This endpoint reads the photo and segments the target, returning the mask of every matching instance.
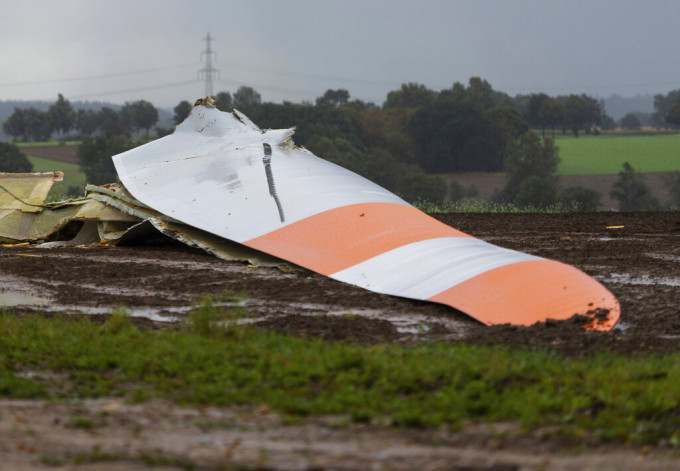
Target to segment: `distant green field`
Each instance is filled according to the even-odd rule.
[[[65,199],[69,186],[77,186],[83,189],[86,183],[85,174],[81,172],[78,165],[56,161],[36,157],[28,156],[28,158],[33,165],[33,172],[63,171],[64,175],[64,181],[55,183],[48,196],[48,200],[56,200]]]
[[[670,135],[638,135],[634,136],[616,135],[583,136],[579,138],[557,136],[556,140],[561,161],[558,171],[558,175],[590,175],[615,174],[619,172],[624,162],[629,162],[635,170],[643,172],[663,172],[680,170],[680,133]]]
[[[52,147],[60,145],[58,141],[43,141],[41,142],[32,142],[28,143],[22,142],[15,144],[19,147]],[[65,144],[67,146],[71,146],[78,145],[82,142],[78,141],[66,141]]]

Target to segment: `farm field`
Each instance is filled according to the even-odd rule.
[[[656,172],[668,172],[680,170],[680,134],[670,134],[634,135],[630,136],[620,135],[583,135],[577,139],[572,136],[556,136],[556,144],[559,148],[561,162],[558,168],[558,175],[562,176],[581,175],[596,175],[617,174],[621,169],[624,162],[629,162],[635,170],[645,173]]]
[[[584,332],[576,322],[548,323],[527,328],[503,326],[484,327],[448,307],[370,293],[323,277],[227,262],[178,245],[74,248],[0,247],[0,268],[4,281],[0,298],[15,305],[9,316],[19,321],[27,314],[55,322],[46,332],[62,347],[39,359],[54,357],[58,368],[45,370],[38,364],[27,365],[18,384],[6,372],[15,369],[18,356],[0,356],[6,369],[0,369],[0,395],[44,385],[60,400],[3,399],[0,403],[0,455],[17,469],[68,469],[77,462],[86,470],[109,469],[131,471],[153,462],[161,469],[324,469],[466,470],[671,469],[677,462],[677,395],[680,280],[678,276],[680,221],[679,212],[651,213],[513,214],[437,214],[439,220],[494,244],[576,265],[602,282],[617,296],[623,309],[620,327],[609,333]],[[326,378],[322,368],[311,381],[307,395],[298,392],[310,369],[296,369],[298,342],[274,336],[256,348],[234,331],[223,342],[227,350],[241,348],[248,367],[234,377],[245,388],[263,365],[287,385],[265,401],[259,390],[235,403],[209,401],[227,390],[220,382],[184,378],[170,358],[189,360],[194,356],[181,336],[163,348],[161,333],[172,334],[187,314],[190,304],[209,295],[221,300],[226,293],[242,293],[239,301],[232,300],[258,332],[290,335],[310,344],[299,360],[333,362],[319,352],[336,345],[344,367]],[[124,379],[116,396],[104,394],[117,382],[116,361],[94,362],[94,350],[105,351],[104,332],[129,334],[108,314],[114,306],[126,306],[134,323],[169,360],[150,356],[145,376]],[[447,402],[446,380],[475,376],[465,404]],[[392,365],[411,365],[412,356],[435,355],[438,361],[371,382],[371,375]],[[432,408],[428,414],[390,417],[385,411],[374,416],[369,411],[411,401]],[[75,312],[97,321],[93,326],[83,325],[59,340],[61,315]],[[313,413],[343,390],[343,378],[355,389],[333,413]],[[489,404],[516,404],[525,415],[509,416]],[[392,395],[376,399],[375,391],[391,391],[390,382],[406,380]],[[22,325],[7,319],[1,324],[16,335]],[[218,343],[208,343],[208,357],[217,355]],[[26,336],[42,324],[28,320]],[[463,418],[456,426],[445,426],[453,415]],[[273,349],[269,361],[256,354]],[[73,365],[66,364],[66,355],[77,355]],[[78,329],[85,329],[81,344],[77,341]],[[161,376],[171,382],[153,386]],[[448,361],[458,366],[437,370]]]
[[[65,199],[70,186],[76,186],[79,188],[84,189],[86,182],[86,177],[77,164],[37,157],[28,155],[28,159],[33,165],[33,172],[45,172],[61,170],[64,174],[64,180],[60,182],[55,183],[48,196],[48,201],[55,201]]]

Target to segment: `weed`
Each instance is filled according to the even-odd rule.
[[[241,305],[246,295],[242,293],[239,295],[230,295],[220,302],[215,302],[211,296],[207,296],[195,303],[186,321],[186,326],[189,331],[205,337],[214,337],[241,339],[246,335],[249,330],[248,325],[241,322],[245,315],[245,310]],[[225,307],[231,305],[229,309]]]
[[[126,307],[119,306],[112,309],[111,315],[101,327],[101,333],[110,334],[114,335],[120,333],[121,331],[132,327],[130,323],[129,314],[125,308]]]
[[[426,213],[499,213],[554,213],[573,212],[579,209],[572,205],[566,205],[561,203],[557,203],[546,208],[531,206],[520,207],[509,203],[495,203],[474,199],[468,199],[452,202],[435,203],[427,201],[417,201],[413,203],[415,207]]]
[[[16,316],[6,312],[0,314],[0,396],[52,399],[125,396],[134,401],[158,398],[190,405],[265,405],[288,420],[300,421],[311,415],[342,416],[356,422],[386,421],[402,427],[458,427],[467,422],[513,422],[528,430],[549,426],[576,442],[586,437],[643,444],[665,443],[680,445],[680,353],[661,357],[624,357],[611,353],[584,358],[566,358],[542,351],[509,351],[504,348],[432,343],[409,348],[389,345],[363,346],[261,332],[234,323],[243,314],[233,301],[225,308],[206,298],[194,308],[190,322],[182,329],[141,330],[122,327],[114,333],[91,320],[62,317]],[[60,375],[42,375],[38,380],[15,377],[14,370],[59,371]],[[75,416],[68,421],[71,427],[86,429],[96,425],[92,418]],[[101,453],[90,453],[90,459],[104,459]]]
[[[90,417],[81,415],[70,415],[68,422],[64,425],[68,428],[79,429],[92,429],[94,426],[93,420]]]

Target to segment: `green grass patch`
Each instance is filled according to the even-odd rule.
[[[511,203],[497,203],[476,199],[464,199],[453,202],[433,202],[420,200],[412,203],[415,207],[428,214],[439,213],[561,213],[578,211],[579,207],[557,203],[546,208],[531,206],[518,206]]]
[[[61,200],[66,198],[69,187],[74,186],[84,189],[86,182],[86,177],[78,165],[30,156],[28,156],[29,161],[33,164],[33,172],[39,172],[62,171],[64,174],[64,180],[60,182],[56,182],[51,189],[47,199],[51,201]]]
[[[43,141],[41,142],[34,142],[28,143],[24,142],[14,143],[19,147],[55,147],[61,145],[58,141]],[[62,145],[71,146],[75,146],[80,145],[81,141],[67,141]]]
[[[667,172],[680,170],[680,133],[674,134],[630,135],[584,135],[578,138],[570,137],[557,137],[556,142],[561,160],[558,170],[558,175],[586,175],[617,174],[621,169],[624,162],[629,162],[635,170],[643,172]]]
[[[295,420],[312,415],[341,414],[356,422],[376,422],[413,427],[458,427],[467,422],[513,421],[528,429],[554,424],[564,437],[582,437],[584,431],[602,440],[653,444],[663,439],[680,446],[680,355],[626,358],[610,353],[580,359],[561,357],[545,351],[510,351],[504,348],[443,344],[430,344],[409,348],[391,345],[363,346],[261,332],[251,327],[236,327],[237,314],[221,309],[208,300],[193,309],[193,319],[173,329],[141,330],[128,323],[120,312],[103,325],[84,318],[0,314],[0,396],[56,400],[75,398],[122,397],[135,401],[160,398],[187,405],[265,405]],[[86,427],[75,417],[73,426]]]

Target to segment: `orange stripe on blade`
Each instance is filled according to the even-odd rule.
[[[588,327],[595,330],[610,330],[620,318],[620,308],[617,300],[604,286],[576,268],[559,262],[548,260],[536,260],[516,263],[491,270],[472,278],[428,299],[454,307],[488,325],[508,323],[523,325],[529,325],[548,319],[567,319],[575,314],[584,314],[600,309],[609,311],[606,316],[596,316]]]
[[[401,246],[423,240],[444,237],[471,237],[442,223],[411,206],[389,203],[363,203],[332,209],[293,223],[282,228],[246,242],[245,245],[285,259],[325,275],[329,275]]]

